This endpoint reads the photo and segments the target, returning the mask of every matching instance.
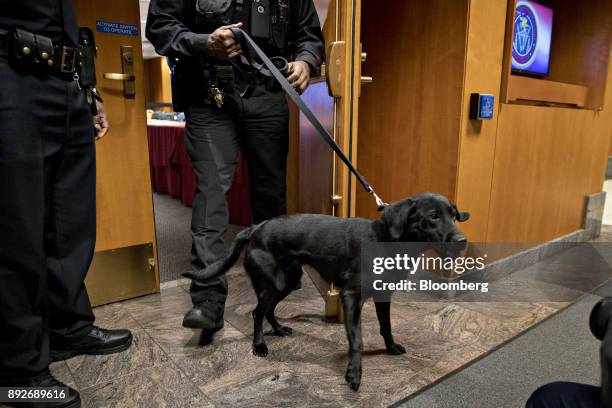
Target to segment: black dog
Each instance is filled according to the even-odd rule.
[[[251,280],[258,298],[258,304],[253,312],[254,324],[253,353],[264,358],[268,353],[262,329],[264,316],[278,335],[291,335],[291,329],[279,324],[274,315],[275,306],[299,285],[302,273],[302,264],[308,264],[318,271],[322,278],[341,289],[347,336],[349,341],[349,361],[345,377],[351,388],[357,390],[360,385],[362,370],[361,366],[362,342],[360,313],[363,303],[370,295],[362,293],[360,279],[360,254],[362,245],[371,242],[430,242],[434,243],[465,242],[464,236],[454,225],[455,221],[463,222],[469,218],[469,214],[461,212],[443,196],[431,193],[421,193],[388,206],[384,209],[381,219],[375,221],[357,218],[343,219],[330,216],[306,214],[279,217],[251,227],[239,233],[232,245],[229,256],[211,265],[200,273],[186,273],[187,277],[201,281],[223,274],[236,262],[243,248],[247,246],[244,262],[244,266]],[[391,333],[390,314],[390,298],[383,302],[376,301],[375,307],[387,353],[396,355],[405,353],[405,348],[395,342]]]

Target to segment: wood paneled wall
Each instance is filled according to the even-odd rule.
[[[465,76],[462,103],[460,146],[460,154],[457,180],[458,184],[456,200],[461,210],[468,210],[471,214],[470,220],[460,226],[472,242],[483,242],[486,238],[490,202],[491,184],[497,127],[498,103],[491,121],[469,121],[469,104],[471,92],[476,92],[492,94],[499,102],[502,71],[507,0],[471,0],[469,15]]]
[[[362,4],[362,34],[363,50],[368,56],[362,70],[364,75],[373,77],[373,83],[363,86],[359,109],[358,168],[386,201],[394,201],[421,191],[435,191],[455,197],[459,144],[459,135],[465,56],[468,0],[449,1],[445,0],[391,2],[388,7],[374,0],[364,0]],[[376,208],[370,196],[357,186],[356,216],[377,217]]]
[[[425,190],[440,192],[457,201],[461,210],[470,211],[473,218],[461,227],[472,242],[543,242],[575,231],[582,227],[586,194],[601,191],[612,132],[612,80],[608,80],[603,107],[601,111],[497,103],[494,120],[478,122],[468,120],[470,93],[493,93],[499,103],[501,96],[507,0],[432,1],[428,2],[407,1],[394,3],[392,7],[381,7],[372,1],[364,0],[362,40],[369,59],[363,66],[364,75],[373,76],[374,83],[363,88],[360,110],[358,167],[386,201],[391,201]],[[377,216],[370,197],[358,188],[357,215],[373,218]],[[593,20],[593,24],[608,24],[612,17],[611,10]],[[590,31],[606,38],[598,40],[610,42],[608,26]],[[606,58],[607,77],[612,79],[612,67],[605,53],[595,58]],[[579,64],[583,55],[576,54],[574,63]]]
[[[584,217],[585,195],[602,190],[612,123],[611,108],[601,115],[585,110],[515,105],[504,105],[499,116],[499,126],[496,145],[487,240],[491,242],[544,242],[580,229]]]
[[[502,70],[499,53],[504,51],[502,42],[504,27],[498,23],[506,15],[507,4],[506,0],[471,0],[462,125],[457,201],[461,209],[472,212],[472,219],[462,227],[471,241],[504,242],[541,242],[550,240],[577,230],[582,226],[586,194],[601,191],[610,141],[612,137],[612,81],[608,81],[607,98],[602,111],[509,104],[499,104],[496,119],[480,123],[467,120],[468,96],[473,92],[492,93],[498,97]],[[575,54],[572,63],[581,64],[581,54]],[[606,20],[599,15],[597,21]],[[612,68],[608,61],[606,69]],[[600,32],[607,32],[605,26]]]

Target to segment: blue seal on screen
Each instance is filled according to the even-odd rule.
[[[514,24],[514,33],[512,53],[512,57],[516,65],[520,68],[527,68],[533,61],[536,54],[538,35],[538,29],[535,10],[527,2],[519,2],[516,9]]]

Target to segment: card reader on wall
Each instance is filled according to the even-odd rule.
[[[488,120],[492,119],[494,115],[494,111],[495,101],[494,95],[488,94],[472,93],[470,100],[470,114],[469,118],[472,120]]]

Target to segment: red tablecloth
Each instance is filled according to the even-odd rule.
[[[196,187],[196,180],[189,156],[185,150],[184,141],[184,124],[171,122],[165,123],[157,122],[153,124],[149,124],[147,128],[149,146],[151,175],[153,190],[158,193],[167,194],[175,198],[179,198],[184,205],[189,206],[193,205]],[[233,184],[228,194],[229,211],[230,223],[238,225],[252,225],[252,217],[250,208],[249,181],[247,169],[245,161],[240,156]]]

